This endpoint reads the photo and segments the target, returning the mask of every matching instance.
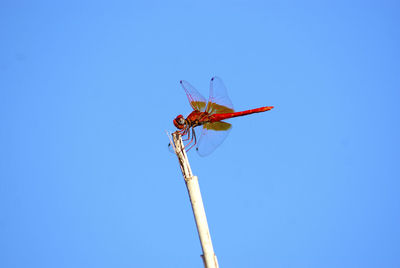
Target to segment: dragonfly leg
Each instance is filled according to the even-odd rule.
[[[187,136],[186,135],[188,136],[184,139],[182,140],[184,141],[188,141],[190,138],[190,129],[185,129],[181,135],[183,136]]]
[[[189,145],[193,142],[193,135],[191,135],[191,131],[193,131],[193,134],[195,134],[194,130],[191,129],[193,128],[187,128],[183,129],[179,131],[182,137],[185,137],[181,140],[185,142],[189,140],[190,138],[190,141],[185,145],[184,146],[182,149],[183,150]]]
[[[193,135],[192,133],[190,141],[186,144],[185,144],[183,149],[186,149],[193,141]],[[188,134],[187,132],[188,137],[190,137],[190,132],[193,131],[190,127],[188,130]],[[190,139],[185,139],[186,141]]]
[[[192,128],[192,138],[190,142],[185,146],[185,148],[191,143],[194,141],[194,143],[186,150],[188,151],[194,147],[197,143],[197,139],[196,134],[194,128]]]

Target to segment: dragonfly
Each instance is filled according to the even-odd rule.
[[[189,102],[193,110],[185,119],[182,115],[178,115],[172,122],[182,136],[185,143],[185,149],[188,151],[195,146],[197,151],[200,156],[206,156],[213,152],[225,139],[233,126],[229,123],[223,121],[223,120],[246,115],[268,111],[274,108],[273,106],[267,106],[243,111],[235,112],[233,106],[226,89],[221,79],[215,76],[211,78],[210,85],[210,90],[208,102],[188,81],[181,80],[180,83],[186,93]]]

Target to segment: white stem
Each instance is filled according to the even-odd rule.
[[[191,170],[187,156],[185,151],[183,147],[181,136],[178,132],[172,134],[175,147],[175,151],[178,158],[185,181],[191,203],[202,248],[203,253],[202,257],[206,268],[219,268],[216,256],[214,252],[204,207],[201,194],[197,176],[193,176]]]

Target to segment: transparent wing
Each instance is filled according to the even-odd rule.
[[[180,83],[183,88],[185,91],[188,99],[193,109],[202,112],[204,112],[206,107],[206,99],[189,83],[187,81],[181,80]]]
[[[229,133],[232,127],[231,124],[221,121],[217,122],[209,123],[204,124],[202,130],[200,139],[198,141],[196,150],[197,150],[200,156],[204,156],[208,155],[214,151],[225,139]]]
[[[210,82],[210,93],[209,100],[207,104],[206,111],[211,114],[217,114],[230,113],[234,112],[233,104],[232,103],[229,97],[226,89],[222,81],[219,77],[213,77]]]

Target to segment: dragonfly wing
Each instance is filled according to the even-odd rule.
[[[217,114],[230,113],[234,112],[233,104],[232,103],[229,97],[226,89],[222,81],[219,77],[213,77],[210,82],[210,93],[209,100],[207,104],[206,111],[211,114]]]
[[[206,107],[206,99],[189,83],[187,81],[181,80],[180,83],[183,88],[185,91],[188,99],[193,109],[202,112],[204,112]]]
[[[225,139],[229,133],[233,125],[222,121],[218,122],[208,123],[204,124],[202,130],[200,139],[198,141],[196,150],[197,150],[200,156],[204,156],[208,155],[214,151]]]

